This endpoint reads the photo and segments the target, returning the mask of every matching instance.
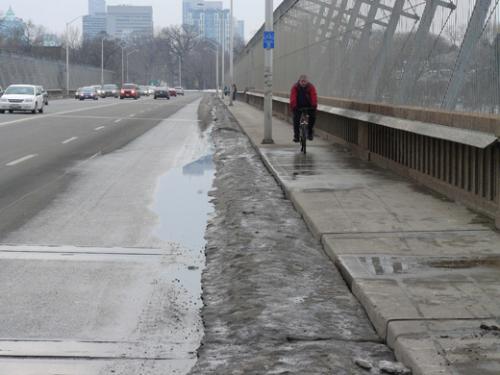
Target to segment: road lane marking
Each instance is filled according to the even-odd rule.
[[[128,116],[130,117],[135,117],[136,115],[135,114],[131,114],[131,115]]]
[[[0,122],[0,128],[3,127],[18,123],[44,119],[44,118],[55,117],[62,115],[75,113],[79,112],[88,111],[115,106],[123,105],[125,103],[119,102],[121,103],[117,103],[102,105],[90,106],[85,108],[75,109],[64,111],[46,114],[42,116],[32,116],[11,121],[5,122]],[[129,104],[131,103],[127,103],[127,105]]]
[[[105,126],[101,126],[94,129],[97,131],[99,131],[105,128]]]
[[[119,123],[123,120],[122,119],[118,119],[113,122],[115,123]]]
[[[68,139],[66,139],[66,140],[61,143],[63,144],[67,144],[74,141],[78,139],[78,137],[72,137]]]
[[[35,120],[40,120],[45,118],[54,117],[61,115],[79,112],[88,111],[95,109],[97,108],[95,107],[92,107],[88,108],[84,108],[75,110],[71,110],[53,113],[54,114],[46,114],[42,116],[36,116],[24,118],[7,122],[4,122],[0,123],[0,127],[3,127],[11,125],[17,123],[30,121]],[[121,104],[122,103],[117,103],[115,104],[103,105],[98,107],[99,109],[114,106]]]
[[[32,155],[28,155],[13,161],[6,164],[6,166],[11,167],[9,166],[14,166],[23,162],[29,160],[38,156],[38,154],[30,154]]]

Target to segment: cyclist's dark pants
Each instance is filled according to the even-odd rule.
[[[302,112],[303,111],[295,110],[294,113],[293,118],[294,132],[294,136],[295,138],[299,138],[300,126],[300,120]],[[313,134],[313,130],[316,118],[316,110],[309,110],[305,112],[307,112],[309,116],[309,120],[308,135],[312,135]]]

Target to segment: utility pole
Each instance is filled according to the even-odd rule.
[[[230,92],[230,97],[229,106],[233,106],[234,84],[234,61],[233,63],[234,55],[234,30],[233,7],[233,0],[231,0],[230,5],[230,22],[229,26],[230,40],[229,45],[230,43],[230,73],[229,71],[230,76],[229,79],[231,87]]]
[[[265,14],[266,18],[264,35],[263,40],[263,47],[265,50],[264,75],[264,89],[265,93],[264,104],[264,138],[262,142],[264,144],[273,144],[274,142],[272,138],[272,119],[273,105],[272,101],[273,93],[273,59],[274,37],[273,0],[266,0],[266,5]]]

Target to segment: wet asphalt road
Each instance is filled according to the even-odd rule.
[[[135,375],[185,374],[194,365],[203,330],[200,314],[201,303],[201,272],[204,266],[203,237],[210,209],[208,193],[212,184],[211,141],[209,132],[199,125],[197,113],[200,95],[192,94],[169,101],[157,101],[147,98],[136,101],[107,100],[83,103],[70,100],[52,102],[45,115],[0,115],[0,297],[0,375],[102,375],[116,374]],[[183,223],[176,220],[180,212],[190,215]]]
[[[86,101],[82,102],[69,99],[50,102],[44,114],[37,115],[18,113],[0,115],[0,239],[10,232],[20,227],[56,197],[71,182],[72,176],[67,170],[77,163],[88,159],[95,155],[108,153],[118,149],[154,127],[163,119],[168,117],[190,102],[199,98],[199,94],[191,94],[186,96],[166,101],[144,97],[137,101],[119,100],[112,98],[96,101]]]

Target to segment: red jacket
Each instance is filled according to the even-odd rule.
[[[318,104],[317,93],[315,86],[311,83],[308,83],[306,87],[307,91],[307,95],[308,95],[310,100],[311,106],[312,107],[316,109]],[[290,97],[290,107],[293,112],[297,107],[297,99],[299,87],[299,83],[295,83],[297,84],[294,84],[291,90]]]

